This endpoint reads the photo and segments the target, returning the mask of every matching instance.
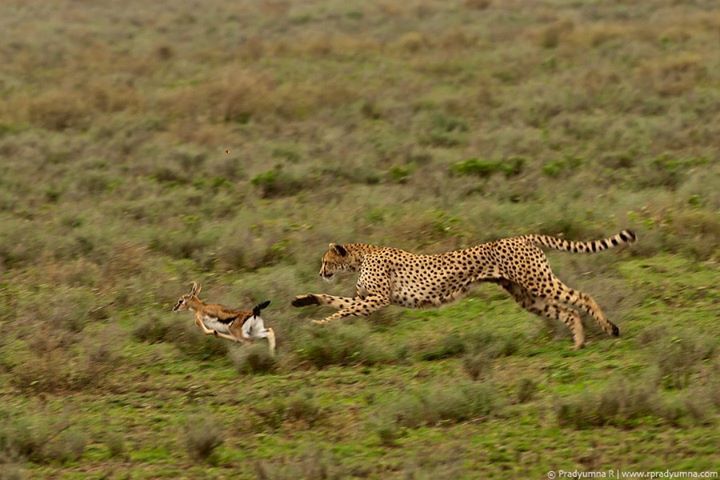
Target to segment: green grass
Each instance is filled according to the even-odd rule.
[[[717,33],[720,10],[711,3],[541,1],[522,6],[486,0],[347,3],[338,0],[243,3],[213,0],[202,5],[102,2],[89,5],[66,1],[45,5],[6,1],[0,8],[0,59],[0,328],[0,471],[26,478],[543,478],[549,469],[704,470],[718,468],[720,377],[718,263],[720,259],[720,88]],[[591,256],[550,253],[551,266],[567,284],[593,295],[623,333],[613,340],[587,322],[588,348],[575,352],[567,330],[524,312],[496,285],[478,285],[467,298],[438,309],[412,311],[391,307],[366,319],[347,319],[325,329],[309,324],[326,310],[290,308],[293,295],[311,292],[350,295],[355,279],[325,285],[316,274],[328,242],[368,242],[433,253],[512,235],[538,232],[573,239],[599,239],[625,228],[635,229],[640,240],[632,247]],[[246,307],[271,299],[265,318],[278,335],[278,357],[269,359],[262,344],[248,349],[199,334],[190,315],[169,312],[191,281],[202,283],[207,300]]]

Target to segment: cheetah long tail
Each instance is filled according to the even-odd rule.
[[[604,239],[592,241],[569,241],[564,239],[543,235],[528,235],[524,237],[538,245],[558,250],[576,253],[593,253],[615,247],[622,244],[634,243],[637,239],[636,234],[631,230],[626,229],[613,236]]]

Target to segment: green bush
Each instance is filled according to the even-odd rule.
[[[45,463],[54,462],[65,463],[77,460],[82,456],[88,441],[86,432],[73,426],[67,419],[53,417],[45,415],[17,415],[11,416],[5,412],[0,420],[0,453],[8,458],[17,458],[36,463]]]
[[[631,383],[624,381],[612,382],[602,390],[563,399],[556,403],[555,409],[559,425],[581,429],[606,426],[608,425],[625,428],[635,428],[643,425],[644,419],[655,419],[664,421],[674,426],[681,426],[685,420],[692,423],[704,423],[710,417],[711,401],[695,392],[689,392],[683,396],[677,396],[667,399],[660,396],[656,386],[651,383]]]
[[[224,443],[224,434],[219,424],[216,420],[209,418],[204,414],[191,417],[186,420],[184,428],[184,442],[188,454],[194,461],[205,461],[210,460],[215,450]]]
[[[125,441],[123,435],[119,433],[112,432],[105,435],[103,441],[107,449],[109,458],[122,458],[126,456],[126,452]]]
[[[679,335],[667,338],[656,347],[656,360],[663,385],[667,388],[682,388],[686,387],[697,364],[712,357],[717,347],[717,343],[714,339],[686,332]]]
[[[521,378],[517,384],[516,398],[518,403],[526,403],[532,400],[536,393],[538,388],[536,382],[530,379],[526,378]]]
[[[304,391],[291,395],[286,398],[274,398],[269,402],[257,405],[253,407],[254,413],[258,416],[261,425],[272,430],[278,430],[286,421],[291,423],[303,422],[308,429],[314,426],[326,416],[327,410],[321,407],[314,398],[312,392],[308,391]]]
[[[251,179],[251,184],[259,188],[262,197],[267,198],[271,198],[295,195],[306,187],[306,181],[284,171],[282,168],[274,168],[274,169],[266,171],[257,175]]]
[[[370,340],[370,329],[366,323],[357,322],[353,324],[345,324],[337,323],[320,327],[313,326],[306,329],[302,338],[297,344],[296,353],[301,360],[308,362],[318,368],[334,365],[371,365],[381,363],[389,363],[397,360],[397,355],[389,350],[383,344]]]
[[[232,349],[229,353],[230,357],[238,372],[245,374],[250,374],[267,373],[275,371],[277,367],[277,361],[275,357],[271,355],[268,349],[267,342],[260,341],[255,344],[238,349]]]
[[[425,386],[410,393],[400,396],[387,405],[381,415],[400,426],[410,428],[415,428],[426,425],[430,426],[445,422],[455,423],[468,420],[485,418],[497,412],[500,405],[494,388],[487,384],[475,383],[469,384],[462,383],[446,385],[442,384]]]
[[[182,327],[177,327],[173,329],[169,341],[178,348],[178,350],[187,356],[199,360],[207,360],[211,358],[227,357],[227,348],[228,342],[211,335],[206,335],[192,322],[183,323]]]
[[[156,316],[150,316],[149,318],[143,321],[133,329],[132,335],[135,340],[152,344],[166,342],[171,338],[171,325],[161,320]]]
[[[660,401],[654,386],[650,385],[631,384],[626,382],[617,382],[596,393],[587,393],[563,399],[556,403],[556,412],[558,423],[562,426],[570,426],[580,429],[608,425],[623,427],[632,427],[637,425],[639,420],[645,417],[656,415],[659,409]]]
[[[423,360],[429,361],[452,357],[460,355],[466,352],[466,348],[465,339],[456,333],[451,333],[444,337],[438,342],[430,346],[428,350],[421,352],[420,358]]]
[[[460,175],[469,175],[478,176],[482,178],[486,178],[491,176],[496,173],[502,173],[507,177],[518,175],[522,172],[527,159],[521,157],[510,157],[503,160],[487,160],[476,158],[472,158],[453,164],[450,169],[452,173]]]
[[[488,375],[492,368],[492,357],[483,351],[479,353],[469,354],[463,358],[463,366],[464,370],[472,380],[476,381]]]
[[[553,160],[545,163],[542,168],[542,172],[549,177],[557,177],[569,174],[575,171],[583,164],[583,160],[578,157],[570,155],[566,155],[559,159]]]

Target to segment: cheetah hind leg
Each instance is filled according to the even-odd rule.
[[[562,321],[572,333],[574,342],[574,349],[577,350],[583,348],[585,344],[584,330],[580,315],[574,310],[547,298],[536,298],[532,305],[527,310],[547,318]]]
[[[591,296],[579,291],[571,289],[565,285],[561,285],[562,291],[559,296],[561,301],[568,305],[578,309],[584,312],[594,319],[601,329],[609,335],[617,338],[620,334],[620,328],[607,318],[602,310],[597,303]]]
[[[583,348],[585,341],[581,317],[572,309],[564,306],[552,300],[533,296],[524,288],[516,283],[506,279],[500,279],[497,283],[509,293],[516,301],[521,306],[525,309],[546,319],[552,321],[561,320],[570,330],[573,335],[575,349]]]

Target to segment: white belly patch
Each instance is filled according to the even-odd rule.
[[[223,333],[230,334],[229,327],[230,323],[226,324],[219,321],[214,317],[204,316],[203,319],[203,323],[207,328],[215,331],[219,333]]]

